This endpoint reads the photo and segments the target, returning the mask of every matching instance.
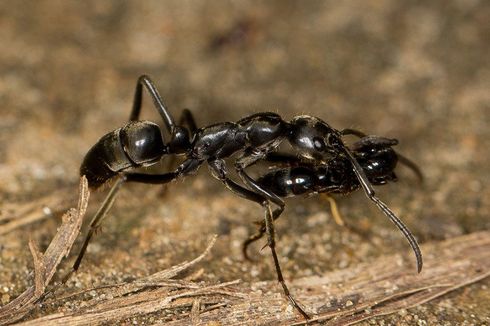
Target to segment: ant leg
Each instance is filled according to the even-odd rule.
[[[348,135],[352,135],[356,136],[360,138],[362,138],[368,136],[364,133],[358,130],[349,128],[345,128],[347,129],[344,129],[340,132],[342,136]]]
[[[300,159],[298,156],[286,153],[270,152],[272,153],[267,153],[263,159],[261,160],[268,162],[275,163],[279,165],[283,165],[288,167],[292,167],[300,165],[300,164],[305,162],[305,160]]]
[[[329,202],[331,213],[337,225],[344,227],[346,227],[346,224],[344,220],[341,215],[335,200],[331,195],[324,193],[320,195]],[[247,249],[249,245],[258,240],[264,235],[265,231],[265,224],[263,220],[259,226],[259,230],[254,234],[252,235],[243,243],[242,248],[243,253],[246,259],[249,260],[247,252]],[[276,210],[273,213],[273,221],[279,217],[276,214]],[[348,230],[351,228],[347,226]]]
[[[263,155],[257,155],[243,156],[236,161],[235,166],[239,175],[243,182],[253,190],[267,198],[267,201],[264,201],[263,205],[266,210],[265,215],[265,223],[266,233],[268,237],[268,245],[271,250],[278,280],[282,287],[285,295],[296,310],[306,319],[310,318],[306,312],[302,309],[291,295],[283,277],[279,262],[275,248],[275,233],[273,219],[274,214],[272,211],[269,200],[278,205],[283,210],[285,205],[283,200],[274,194],[264,189],[253,180],[243,169],[253,164],[259,159],[263,157]]]
[[[422,270],[423,262],[422,254],[418,245],[417,241],[406,225],[389,209],[389,207],[376,196],[373,194],[368,196],[368,198],[375,203],[378,208],[393,222],[402,233],[405,237],[409,243],[415,255],[416,258],[417,270],[419,274]]]
[[[191,138],[193,137],[196,132],[198,128],[192,113],[189,109],[183,109],[183,110],[179,119],[179,125],[181,126],[186,125],[189,129]]]
[[[177,179],[177,178],[197,172],[198,169],[203,162],[195,159],[187,159],[174,171],[172,172],[161,174],[130,173],[124,174],[126,182],[134,182],[148,184],[165,184]]]
[[[361,167],[350,151],[346,146],[344,152],[350,160],[357,178],[365,193],[368,198],[375,203],[378,208],[395,224],[405,237],[409,243],[415,255],[417,264],[417,271],[420,273],[423,264],[421,251],[415,238],[406,225],[389,209],[387,205],[380,200],[376,195],[375,192]]]
[[[66,283],[73,273],[77,271],[80,265],[86,251],[88,245],[93,235],[97,231],[108,212],[113,205],[117,194],[120,189],[122,185],[126,180],[123,174],[121,177],[119,177],[112,187],[105,199],[103,203],[98,210],[92,219],[90,223],[90,227],[89,231],[86,236],[77,258],[73,266],[71,271],[63,278],[62,283]]]
[[[226,167],[224,160],[215,160],[208,162],[209,167],[213,176],[222,182],[229,190],[243,198],[257,203],[262,206],[265,200],[265,198],[259,194],[241,186],[232,180],[227,176],[227,172]],[[261,238],[265,232],[265,223],[266,222],[262,221],[260,229],[259,234],[256,239],[252,239],[253,236],[248,239],[243,243],[242,248],[242,252],[245,259],[251,261],[251,260],[247,253],[247,247],[253,242]],[[273,212],[273,220],[277,219],[280,216],[284,209],[284,205],[282,205]]]
[[[326,199],[329,203],[330,205],[330,209],[333,217],[337,225],[341,226],[345,226],[345,223],[338,209],[335,199],[331,196],[327,194],[322,194],[322,197]]]
[[[237,195],[241,197],[262,205],[262,204],[265,199],[264,197],[238,184],[232,180],[227,176],[228,172],[226,168],[225,161],[221,159],[215,159],[217,160],[208,161],[208,165],[210,169],[212,176],[219,180],[231,191]]]
[[[247,186],[252,190],[278,206],[278,208],[273,212],[271,216],[273,221],[278,218],[284,210],[285,204],[283,200],[273,193],[263,188],[259,185],[245,172],[245,168],[254,164],[260,159],[267,156],[262,154],[256,155],[250,155],[245,154],[237,160],[235,164],[236,171],[243,182]],[[246,252],[249,245],[262,237],[262,236],[266,230],[265,223],[261,223],[258,233],[254,234],[245,241],[242,247],[243,252],[245,257],[248,258],[248,256]]]
[[[396,152],[399,162],[409,168],[416,175],[420,182],[423,182],[424,179],[423,174],[421,170],[418,166],[418,165],[403,155],[397,152]],[[362,138],[367,136],[366,134],[358,130],[354,129],[343,129],[341,132],[342,135],[353,135]]]
[[[256,155],[246,155],[246,154],[236,160],[235,164],[235,168],[239,176],[246,186],[247,186],[253,191],[261,195],[278,206],[284,208],[285,204],[283,200],[279,197],[273,193],[263,188],[245,172],[245,168],[250,166],[256,163],[261,158],[266,156],[262,154]]]
[[[275,239],[274,235],[275,233],[272,216],[273,215],[272,210],[268,201],[267,200],[264,204],[266,210],[265,215],[265,219],[266,231],[268,238],[268,245],[271,250],[277,275],[278,281],[281,285],[284,293],[290,302],[297,311],[306,319],[310,319],[309,315],[302,309],[290,293],[288,288],[283,277],[281,269],[275,248]]]
[[[263,206],[263,204],[266,199],[259,194],[248,189],[243,187],[232,180],[227,176],[227,172],[226,167],[224,160],[215,160],[208,162],[210,168],[213,176],[222,182],[231,191],[241,197],[259,204],[259,205]],[[251,261],[251,260],[247,253],[247,247],[253,242],[261,238],[265,232],[265,222],[261,220],[261,225],[259,234],[256,239],[250,240],[254,236],[251,237],[243,243],[242,248],[243,255],[245,259]],[[273,220],[277,219],[280,216],[284,209],[284,204],[277,209],[273,211]]]
[[[253,261],[248,255],[248,247],[253,243],[258,240],[262,238],[266,231],[266,227],[265,222],[263,219],[261,222],[260,220],[258,231],[254,234],[250,236],[249,237],[249,238],[242,243],[242,253],[245,259],[249,261]],[[273,222],[278,218],[279,218],[284,209],[278,208],[273,211],[273,216],[272,218]]]
[[[117,193],[124,182],[134,182],[154,184],[159,184],[168,183],[183,175],[192,173],[198,168],[200,163],[199,161],[190,159],[181,164],[177,170],[173,172],[159,175],[138,173],[130,173],[121,175],[112,187],[101,206],[91,221],[89,231],[85,238],[84,242],[72,269],[63,279],[63,284],[67,281],[73,273],[77,271],[80,265],[89,243],[92,237],[98,229],[110,208],[113,206]]]
[[[147,89],[153,100],[154,105],[156,109],[162,118],[170,134],[175,127],[175,123],[157,89],[151,79],[147,75],[143,75],[138,78],[134,96],[133,105],[129,120],[132,121],[138,120],[141,111],[142,97],[142,93],[143,85]]]
[[[422,172],[418,165],[406,157],[402,155],[397,152],[398,159],[400,163],[401,163],[407,167],[411,170],[412,170],[419,180],[419,182],[423,183],[424,179],[423,173]]]

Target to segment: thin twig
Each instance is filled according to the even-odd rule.
[[[89,194],[87,179],[83,176],[80,181],[79,192],[79,199],[77,209],[70,209],[62,216],[62,224],[44,254],[40,253],[34,242],[30,241],[29,245],[34,261],[34,285],[25,290],[23,293],[9,303],[0,308],[0,324],[5,324],[14,322],[24,317],[27,313],[35,308],[37,302],[44,294],[46,288],[52,279],[61,260],[68,255],[72,246],[80,231],[83,219],[88,204]]]
[[[66,203],[74,201],[75,197],[70,194],[67,194],[67,190],[63,189],[52,193],[36,200],[26,203],[6,203],[1,207],[0,216],[0,222],[3,222],[0,226],[0,235],[6,234],[20,227],[34,223],[50,217],[55,213],[66,209]]]

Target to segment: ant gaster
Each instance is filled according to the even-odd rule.
[[[350,129],[339,131],[333,128],[319,118],[304,115],[293,118],[290,122],[284,121],[278,114],[267,112],[254,114],[235,122],[224,122],[197,129],[191,113],[185,109],[178,125],[172,118],[151,79],[144,75],[138,79],[129,123],[123,127],[105,135],[89,150],[82,163],[80,170],[81,175],[86,175],[91,188],[96,189],[112,178],[118,177],[90,224],[90,228],[72,270],[77,271],[91,238],[112,205],[118,190],[124,182],[135,182],[153,184],[164,184],[184,176],[196,173],[200,166],[206,161],[213,176],[218,179],[229,189],[236,194],[263,206],[265,210],[264,225],[278,278],[285,294],[293,305],[305,318],[309,318],[292,297],[283,278],[275,248],[274,227],[273,220],[278,218],[286,206],[281,198],[249,176],[244,169],[261,160],[265,160],[268,154],[273,153],[284,140],[288,141],[300,158],[308,159],[316,164],[324,164],[333,158],[340,156],[349,163],[359,183],[369,198],[390,218],[406,237],[416,254],[418,271],[422,266],[422,258],[416,240],[406,227],[376,195],[363,169],[349,149],[342,140],[343,135],[359,133]],[[165,141],[158,126],[149,121],[138,121],[141,109],[143,86],[149,92],[170,136],[169,142]],[[161,174],[150,174],[132,171],[138,168],[155,164],[168,155],[184,155],[184,160],[174,171]],[[237,155],[234,167],[244,186],[237,183],[229,178],[225,159],[233,155]],[[272,210],[271,203],[278,207]]]

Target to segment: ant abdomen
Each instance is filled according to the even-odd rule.
[[[164,143],[160,129],[157,124],[147,121],[132,121],[123,127],[115,130],[105,135],[88,151],[80,167],[80,175],[86,175],[90,188],[97,189],[120,172],[130,168],[134,168],[151,165],[159,161],[162,156],[167,153],[167,148]]]
[[[291,197],[309,193],[314,191],[314,188],[319,182],[316,169],[303,166],[291,168],[275,170],[258,179],[257,182],[260,185],[267,186],[270,191],[281,197]]]

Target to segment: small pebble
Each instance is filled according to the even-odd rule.
[[[10,300],[10,295],[6,294],[3,294],[1,298],[2,305],[3,304],[7,304]]]

